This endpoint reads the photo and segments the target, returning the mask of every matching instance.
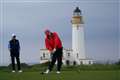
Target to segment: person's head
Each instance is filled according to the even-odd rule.
[[[51,35],[51,31],[47,29],[44,31],[44,32],[46,36],[50,36]]]
[[[16,39],[16,35],[14,34],[12,34],[12,39]]]
[[[46,31],[45,29],[45,35],[48,37],[46,38],[51,38],[52,36],[52,32],[51,31],[47,29]]]

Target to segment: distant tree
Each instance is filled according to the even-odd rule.
[[[120,65],[120,60],[117,62],[115,63],[118,65]]]

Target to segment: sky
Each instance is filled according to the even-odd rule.
[[[20,58],[21,58],[21,62],[30,63],[36,63],[40,62],[40,50],[41,48],[45,48],[44,43],[44,36],[45,38],[44,31],[45,29],[49,29],[52,31],[57,31],[63,43],[64,48],[72,48],[72,26],[71,22],[70,22],[73,15],[73,12],[77,5],[81,9],[83,17],[84,17],[85,39],[85,44],[86,56],[94,60],[109,61],[115,61],[119,59],[120,57],[119,49],[120,43],[119,44],[120,38],[120,34],[119,29],[120,31],[119,18],[120,18],[119,11],[120,13],[119,6],[120,2],[117,0],[100,0],[102,1],[94,0],[65,0],[60,0],[62,1],[56,0],[51,0],[53,1],[47,0],[42,1],[40,0],[1,0],[0,17],[0,24],[1,22],[0,29],[0,65],[5,65],[10,63],[10,58],[8,48],[8,42],[11,38],[11,34],[14,33],[17,35],[17,39],[19,39],[21,47]]]

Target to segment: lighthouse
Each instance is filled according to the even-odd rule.
[[[84,32],[84,24],[83,20],[82,11],[78,8],[80,7],[75,7],[77,8],[73,11],[73,15],[71,23],[72,23],[72,56],[73,56],[72,60],[78,64],[88,64],[90,60],[86,59],[85,49],[85,45]]]

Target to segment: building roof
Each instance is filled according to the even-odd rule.
[[[71,48],[65,49],[67,48],[63,48],[63,50],[69,51],[73,51],[72,50]],[[47,51],[47,49],[43,48],[39,50],[43,51]]]

